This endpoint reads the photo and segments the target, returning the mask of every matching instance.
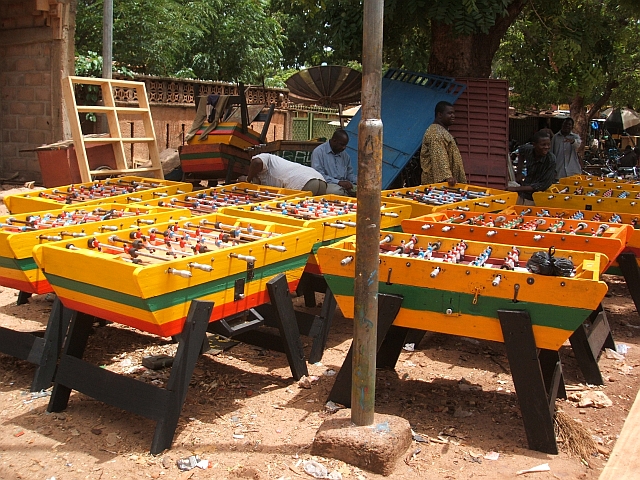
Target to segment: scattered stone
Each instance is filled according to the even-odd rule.
[[[617,352],[609,348],[605,348],[605,354],[606,358],[611,359],[613,359],[617,361],[624,361],[625,358],[623,354]]]
[[[473,415],[474,414],[470,411],[465,410],[460,407],[459,407],[455,409],[453,416],[457,418],[462,418],[469,417]]]
[[[614,403],[601,391],[585,391],[581,392],[572,392],[567,396],[568,400],[578,403],[578,407],[583,408],[587,407],[602,408],[611,407]]]
[[[318,462],[313,460],[303,461],[303,468],[306,473],[312,477],[320,479],[341,480],[342,476],[340,472],[336,471],[329,473],[326,467]]]
[[[111,447],[117,444],[119,440],[119,438],[117,434],[113,432],[112,432],[108,434],[106,438],[106,444]]]
[[[309,389],[320,380],[318,376],[309,376],[303,375],[298,382],[298,386],[305,389]]]

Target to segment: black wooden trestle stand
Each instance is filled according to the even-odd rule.
[[[617,256],[618,263],[626,282],[629,291],[638,312],[640,313],[640,272],[634,253],[623,253]]]
[[[51,384],[56,369],[57,361],[73,312],[63,307],[57,297],[53,304],[49,319],[43,336],[29,332],[20,332],[0,326],[0,352],[10,355],[37,365],[36,371],[31,386],[31,391],[37,391],[48,388]]]
[[[536,348],[531,321],[528,312],[521,310],[497,310],[504,338],[504,342],[514,384],[519,402],[528,443],[530,449],[557,455],[557,447],[553,420],[556,397],[561,384],[564,393],[561,364],[557,352]]]
[[[605,348],[609,348],[615,351],[616,347],[607,318],[606,313],[600,304],[598,309],[594,310],[585,322],[571,335],[570,340],[571,346],[586,383],[594,385],[603,385],[604,383],[598,364],[598,360],[601,353]]]
[[[120,375],[89,363],[82,359],[94,317],[78,313],[72,316],[69,326],[68,336],[63,348],[55,378],[53,392],[47,409],[50,413],[63,411],[68,405],[71,390],[76,390],[100,401],[150,419],[157,422],[150,450],[153,455],[170,448],[193,371],[202,347],[213,308],[213,302],[194,300],[191,304],[178,345],[177,351],[166,388],[162,388],[131,378]]]
[[[285,275],[279,275],[267,283],[267,287],[270,297],[270,304],[266,304],[256,307],[255,311],[264,319],[264,326],[278,327],[280,335],[253,329],[236,334],[232,332],[217,332],[250,344],[277,351],[282,351],[286,353],[291,367],[293,377],[297,380],[308,373],[300,335],[308,336],[313,338],[309,359],[309,363],[315,363],[321,360],[337,305],[335,298],[328,287],[326,293],[320,315],[314,315],[294,310],[289,293]],[[215,322],[212,326],[217,327]]]
[[[557,454],[557,447],[554,428],[554,417],[555,399],[566,397],[560,359],[557,351],[537,348],[529,313],[523,310],[497,310],[502,330],[510,368],[521,410],[529,448],[546,453]],[[422,333],[418,330],[392,325],[400,309],[402,298],[398,296],[379,294],[379,309],[377,331],[377,352],[376,363],[378,368],[394,368],[407,339],[421,339]],[[601,306],[585,323],[590,323],[590,328],[583,325],[571,336],[571,343],[576,345],[576,357],[585,376],[589,378],[600,374],[597,363],[597,357],[602,347],[614,344]],[[352,346],[336,378],[334,385],[328,399],[346,406],[351,406],[352,364]]]

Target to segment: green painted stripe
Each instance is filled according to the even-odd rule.
[[[610,275],[623,276],[623,275],[622,271],[618,265],[613,265],[609,267],[604,273]]]
[[[33,257],[26,258],[22,259],[18,259],[5,257],[0,257],[0,267],[24,271],[29,270],[37,269],[37,265]]]
[[[514,304],[511,300],[484,295],[480,295],[476,305],[473,304],[474,295],[422,287],[417,287],[399,284],[388,285],[384,282],[379,282],[379,293],[395,294],[403,296],[403,308],[419,311],[443,313],[449,308],[456,312],[471,315],[497,318],[497,309],[520,309],[529,311],[533,324],[567,330],[573,332],[588,316],[591,312],[586,309],[567,307],[537,303],[521,302]],[[324,277],[334,294],[346,296],[354,296],[354,278],[325,274]],[[456,321],[454,316],[451,321]]]
[[[234,288],[234,284],[237,279],[246,278],[246,271],[214,281],[204,283],[176,291],[157,296],[146,300],[136,296],[58,276],[44,272],[51,285],[60,287],[117,303],[153,312],[188,302],[192,300]],[[255,269],[253,282],[276,275],[276,274],[303,267],[307,262],[308,256],[306,254]]]

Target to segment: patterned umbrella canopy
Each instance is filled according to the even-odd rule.
[[[605,126],[610,132],[615,132],[627,129],[636,125],[640,124],[640,115],[632,109],[623,107],[614,109],[611,108],[604,111],[603,114],[607,115]]]
[[[307,104],[314,104],[326,107],[359,103],[362,84],[361,73],[348,67],[340,66],[317,66],[300,71],[288,79],[286,83],[290,91],[289,97],[292,101]]]

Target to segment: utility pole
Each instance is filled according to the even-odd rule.
[[[384,0],[364,0],[363,35],[362,115],[358,128],[358,169],[356,233],[357,237],[355,273],[354,310],[353,370],[351,400],[351,421],[359,426],[371,425],[374,421],[378,308],[379,246],[379,238],[381,211],[382,147],[383,128],[381,115],[382,46]]]
[[[113,33],[113,0],[104,0],[103,5],[103,47],[102,54],[103,60],[102,77],[106,79],[112,79],[112,61],[113,63],[112,55]]]

